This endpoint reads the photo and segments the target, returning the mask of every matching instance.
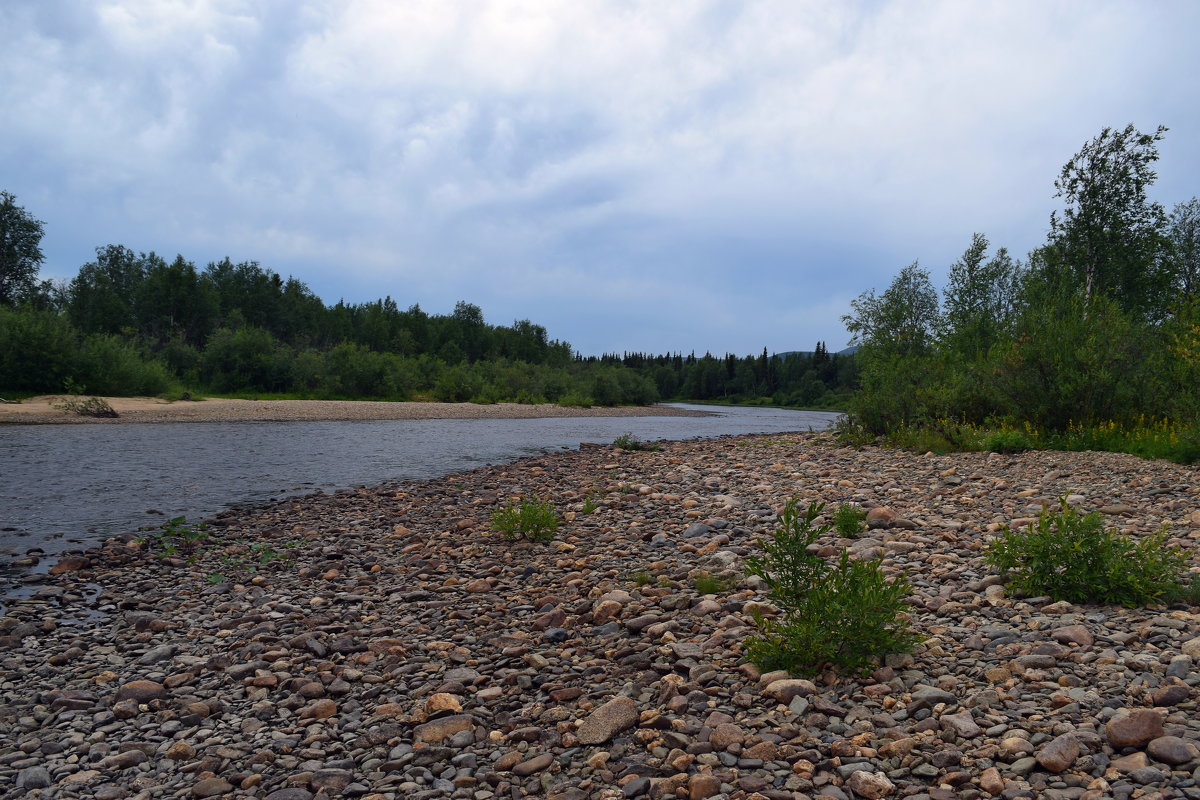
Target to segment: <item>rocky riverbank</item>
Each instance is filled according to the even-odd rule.
[[[1008,596],[980,558],[988,530],[1030,517],[1061,497],[1108,514],[1110,524],[1140,535],[1165,523],[1199,569],[1200,487],[1193,469],[1113,454],[927,455],[839,448],[812,434],[666,443],[659,453],[588,447],[424,482],[309,496],[218,517],[194,548],[156,556],[162,545],[126,537],[61,563],[34,596],[14,604],[0,623],[0,787],[3,797],[167,798],[240,797],[300,800],[316,797],[421,798],[619,797],[748,798],[1200,798],[1200,616],[1197,609],[1122,609]],[[761,586],[741,574],[742,561],[773,528],[782,503],[791,497],[889,507],[891,525],[848,543],[860,557],[879,557],[887,571],[906,571],[915,590],[912,618],[924,644],[866,677],[761,675],[740,658]],[[556,541],[539,545],[506,541],[490,529],[490,513],[512,496],[534,491],[565,515]],[[699,595],[695,578],[703,573],[731,578],[716,595]],[[827,553],[848,542],[829,536]]]

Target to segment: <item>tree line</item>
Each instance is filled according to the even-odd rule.
[[[854,301],[844,321],[856,344],[861,386],[849,406],[853,427],[869,435],[890,435],[907,428],[952,430],[954,424],[1060,432],[1104,425],[1145,427],[1155,420],[1194,440],[1200,418],[1200,199],[1178,203],[1169,213],[1146,195],[1157,176],[1153,168],[1166,128],[1143,134],[1131,125],[1122,130],[1106,128],[1066,163],[1053,186],[1066,207],[1051,215],[1047,240],[1024,259],[1015,259],[1003,248],[993,249],[986,235],[977,233],[952,267],[941,295],[917,262],[903,268],[883,294],[869,291]]]
[[[359,304],[326,304],[305,285],[252,261],[236,263],[227,258],[200,268],[180,255],[171,260],[118,245],[106,245],[65,284],[38,280],[43,226],[3,192],[0,209],[0,388],[9,393],[78,393],[120,395],[282,395],[298,397],[395,400],[425,397],[445,401],[557,403],[580,405],[646,404],[665,399],[773,402],[796,405],[831,405],[842,398],[854,376],[847,359],[829,355],[820,342],[815,353],[786,358],[754,357],[611,355],[584,358],[529,319],[508,326],[488,324],[480,307],[460,301],[448,315],[430,314],[415,304],[403,310],[391,297]]]

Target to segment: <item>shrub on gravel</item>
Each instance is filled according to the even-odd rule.
[[[853,538],[866,529],[865,521],[866,513],[862,508],[848,503],[841,503],[833,516],[833,525],[841,536],[847,538]]]
[[[535,541],[548,541],[552,539],[559,523],[557,513],[550,503],[541,501],[535,494],[510,503],[494,512],[492,518],[493,526],[507,538],[525,538]]]
[[[763,545],[764,555],[747,559],[747,571],[767,582],[771,602],[783,612],[781,618],[767,618],[757,612],[754,617],[762,632],[746,644],[749,659],[763,670],[779,669],[812,674],[829,665],[854,673],[866,673],[885,654],[909,651],[918,640],[909,630],[907,618],[909,584],[903,576],[889,582],[877,561],[854,561],[844,549],[834,566],[807,550],[819,537],[832,529],[832,525],[813,525],[825,505],[812,502],[802,516],[794,499],[785,506],[778,531]]]
[[[1036,523],[1015,531],[1005,525],[988,546],[985,556],[988,563],[1004,576],[1010,586],[1027,594],[1042,595],[1075,603],[1119,604],[1131,608],[1149,604],[1187,599],[1190,591],[1181,581],[1186,556],[1179,549],[1166,546],[1166,528],[1138,540],[1105,529],[1100,513],[1093,512],[1083,516],[1063,500],[1060,512],[1042,511]]]

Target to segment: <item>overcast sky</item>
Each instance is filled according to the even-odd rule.
[[[1200,2],[1029,1],[862,2],[623,0],[326,0],[2,0],[0,12],[0,186],[45,224],[43,277],[69,278],[105,243],[206,263],[225,257],[253,261],[305,282],[328,303],[393,297],[399,304],[447,314],[458,299],[473,302],[497,325],[528,317],[586,354],[623,350],[737,353],[843,347],[849,339],[839,319],[863,290],[885,288],[900,268],[918,259],[939,283],[976,230],[1021,256],[1044,240],[1058,171],[1066,160],[1104,127],[1168,125],[1153,196],[1169,207],[1200,193]]]

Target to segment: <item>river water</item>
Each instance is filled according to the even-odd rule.
[[[43,569],[55,554],[96,544],[106,538],[179,515],[196,521],[230,507],[259,504],[288,495],[409,479],[426,479],[561,448],[574,448],[584,441],[609,442],[626,432],[646,441],[825,429],[832,425],[838,414],[775,409],[680,405],[714,413],[706,417],[594,417],[504,420],[405,420],[373,421],[0,426],[0,585],[20,577],[3,566],[40,549]]]

